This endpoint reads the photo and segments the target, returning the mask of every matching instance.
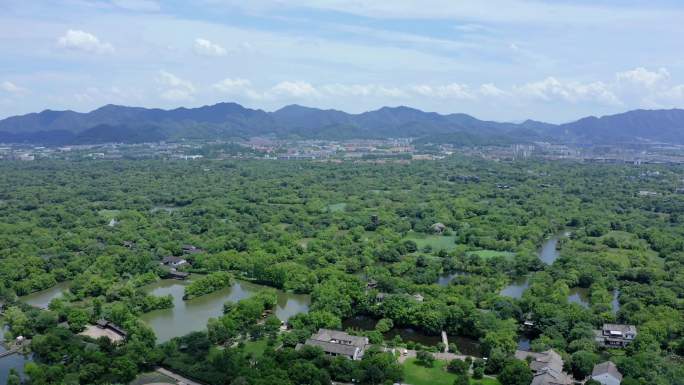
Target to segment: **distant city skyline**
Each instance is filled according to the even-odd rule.
[[[441,113],[464,112],[485,120],[516,121],[531,119],[560,123],[586,116],[611,114],[638,108],[684,108],[684,4],[674,0],[602,0],[548,1],[492,0],[485,2],[442,0],[409,1],[311,0],[199,0],[191,2],[142,0],[76,0],[42,1],[0,0],[0,118],[48,109],[86,112],[106,104],[167,108],[231,102],[272,111],[290,103],[357,113],[398,104]]]

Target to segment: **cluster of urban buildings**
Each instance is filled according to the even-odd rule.
[[[255,137],[248,140],[228,141],[215,140],[211,141],[193,140],[132,144],[114,143],[50,147],[19,144],[0,145],[0,160],[16,160],[29,161],[47,158],[56,159],[135,159],[144,158],[190,160],[202,159],[206,157],[213,159],[247,159],[251,158],[281,160],[331,160],[342,161],[347,160],[371,162],[381,160],[403,162],[423,160],[434,160],[455,154],[480,157],[500,161],[511,161],[528,159],[565,160],[599,163],[656,164],[684,164],[684,145],[654,145],[624,146],[614,145],[586,146],[540,142],[506,145],[459,146],[451,144],[416,145],[411,138],[332,140],[286,140],[267,137]],[[236,145],[228,150],[221,145]],[[203,151],[210,147],[212,151]]]

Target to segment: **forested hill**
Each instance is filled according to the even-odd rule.
[[[377,110],[356,114],[291,105],[274,112],[246,108],[236,103],[221,103],[209,106],[168,110],[108,105],[87,113],[46,110],[42,112],[10,117],[0,121],[0,142],[20,142],[50,144],[81,144],[111,142],[139,142],[181,139],[220,139],[243,138],[261,135],[275,135],[279,137],[301,139],[330,139],[414,137],[424,141],[461,144],[500,143],[518,143],[536,140],[547,140],[560,142],[595,143],[655,142],[684,143],[684,110],[637,110],[599,118],[587,117],[571,123],[556,125],[530,120],[518,124],[486,121],[461,113],[443,115],[405,107],[384,107]]]

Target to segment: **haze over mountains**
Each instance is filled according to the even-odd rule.
[[[520,143],[541,140],[570,143],[606,144],[662,142],[684,144],[684,109],[660,110],[636,110],[600,118],[588,117],[569,123],[557,125],[530,120],[520,123],[504,123],[480,120],[469,115],[458,113],[445,115],[404,107],[387,107],[359,114],[351,114],[336,110],[327,110],[291,105],[273,112],[245,108],[236,103],[220,103],[209,106],[168,110],[107,105],[88,113],[46,110],[42,112],[10,117],[0,121],[0,142],[44,144],[50,145],[119,142],[131,143],[183,139],[233,139],[267,135],[297,139],[332,139],[414,137],[421,141],[463,144],[491,144]]]

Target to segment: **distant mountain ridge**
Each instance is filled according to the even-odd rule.
[[[422,142],[467,144],[506,143],[518,143],[542,140],[582,143],[598,143],[653,142],[684,143],[684,109],[660,110],[636,110],[600,118],[590,117],[559,125],[530,120],[519,123],[506,123],[481,120],[463,113],[445,114],[427,112],[404,106],[383,108],[358,114],[352,114],[337,110],[325,110],[297,105],[290,105],[273,112],[247,108],[235,103],[219,103],[214,105],[195,108],[178,108],[169,110],[107,105],[87,113],[46,110],[42,112],[10,117],[0,121],[0,142],[21,142],[43,144],[80,144],[114,142],[144,142],[183,139],[230,139],[269,135],[285,138],[314,139],[333,139],[411,137],[420,138]]]

